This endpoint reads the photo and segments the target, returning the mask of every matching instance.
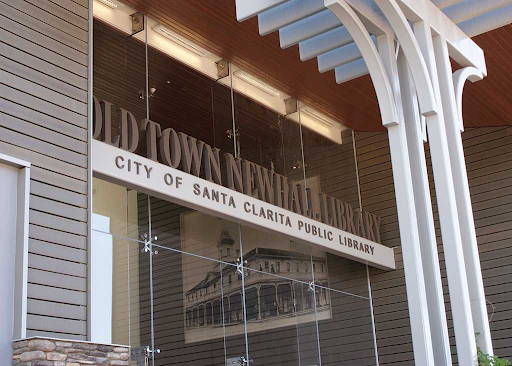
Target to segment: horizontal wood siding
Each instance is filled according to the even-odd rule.
[[[493,305],[488,306],[492,336],[495,353],[502,357],[512,358],[512,349],[510,343],[512,324],[512,295],[512,279],[510,265],[512,258],[512,156],[512,127],[507,127],[470,129],[463,133],[463,142],[480,255],[486,297]],[[356,133],[356,147],[360,179],[363,208],[382,216],[382,232],[383,244],[396,249],[397,270],[387,272],[375,269],[370,271],[372,287],[380,365],[414,365],[410,327],[396,206],[387,133]],[[443,286],[445,295],[450,339],[454,362],[457,362],[443,251],[433,176],[428,143],[425,147],[430,185]]]
[[[36,335],[85,340],[87,336],[87,122],[88,30],[88,10],[86,1],[80,4],[71,0],[30,0],[10,1],[0,0],[0,152],[26,160],[32,164],[31,175],[30,208],[27,336]]]

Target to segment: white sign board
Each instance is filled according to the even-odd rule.
[[[150,195],[242,224],[285,235],[293,240],[321,246],[329,252],[383,269],[395,269],[394,253],[393,249],[353,234],[341,230],[222,186],[129,152],[99,141],[93,140],[92,152],[92,164],[94,175]]]

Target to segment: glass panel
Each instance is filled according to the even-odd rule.
[[[253,365],[320,365],[316,330],[316,308],[312,286],[312,273],[311,252],[308,246],[292,242],[284,237],[247,227],[242,227],[242,238],[245,272],[245,289],[247,316],[247,333],[249,358],[254,361]],[[325,265],[325,253],[318,253],[314,260]]]
[[[216,218],[167,201],[151,198],[151,228],[159,254],[153,257],[154,313],[155,347],[161,349],[161,354],[156,356],[155,364],[225,365],[235,359],[245,355],[245,330],[242,281],[240,275],[236,273],[240,255],[240,242],[237,224]],[[190,146],[195,146],[189,139],[196,139],[220,150],[221,180],[226,182],[223,153],[235,154],[236,132],[233,127],[230,89],[174,60],[157,50],[149,48],[148,54],[149,85],[154,91],[149,99],[150,119],[160,124],[162,131],[171,128],[188,136]],[[205,179],[204,168],[202,163],[198,176]],[[178,169],[187,171],[182,158]],[[163,162],[162,155],[158,160]]]
[[[96,322],[100,313],[103,324],[93,324],[93,341],[104,343],[122,344],[131,345],[132,365],[144,365],[144,356],[143,347],[151,345],[151,302],[149,260],[144,244],[149,238],[149,217],[147,195],[98,179],[93,179],[93,228],[91,249],[93,266],[91,275],[96,278],[93,297],[100,299],[98,304],[93,304]],[[144,32],[132,37],[98,20],[94,20],[94,70],[93,79],[95,102],[95,117],[103,120],[101,133],[96,132],[99,140],[118,146],[129,142],[120,140],[120,126],[118,116],[121,110],[134,116],[126,115],[128,123],[138,123],[147,116],[146,99],[146,70],[145,43],[139,39]],[[139,143],[135,153],[143,155],[143,144]],[[111,301],[112,306],[104,306]],[[105,323],[112,325],[105,328]]]
[[[316,308],[312,286],[313,276],[312,272],[311,249],[307,246],[292,242],[284,237],[241,225],[243,261],[245,268],[245,300],[247,315],[247,326],[248,354],[254,365],[320,365],[317,337]],[[240,94],[235,94],[235,118],[241,157],[268,170],[268,174],[276,173],[282,175],[290,183],[294,181],[303,185],[304,179],[300,129],[299,124],[264,107],[253,100]],[[325,252],[320,252],[317,259],[325,262]]]
[[[94,179],[93,186],[94,191],[93,204],[91,259],[94,265],[91,269],[91,277],[96,280],[92,295],[94,303],[93,337],[96,342],[128,345],[132,347],[132,364],[137,365],[138,360],[143,362],[142,346],[146,345],[151,336],[151,327],[146,323],[150,312],[150,281],[148,259],[144,251],[144,242],[138,239],[148,230],[148,214],[140,209],[140,202],[147,202],[147,196],[120,186],[109,183],[99,179]],[[104,324],[112,324],[106,328]]]
[[[236,300],[233,295],[229,296],[224,291],[227,281],[224,277],[230,276],[225,273],[236,271],[236,266],[183,253],[174,251],[164,247],[156,247],[159,253],[153,257],[154,315],[154,327],[155,345],[162,352],[155,357],[155,365],[172,365],[176,364],[185,365],[226,365],[226,346],[224,342],[228,330],[223,324],[234,324],[236,316]],[[243,334],[239,334],[241,339],[243,345]]]
[[[374,343],[372,330],[370,305],[367,299],[351,296],[335,290],[331,290],[323,287],[316,287],[317,293],[320,295],[321,301],[331,303],[331,319],[319,319],[319,333],[322,365],[334,365],[338,366],[359,365],[376,365]]]
[[[115,344],[130,345],[132,354],[131,365],[138,365],[144,360],[143,347],[147,345],[151,335],[151,329],[147,322],[147,318],[150,312],[150,281],[146,255],[143,244],[121,238],[110,236],[113,240],[114,246],[113,254],[112,289],[112,339],[110,343]],[[108,302],[108,297],[101,300]]]
[[[318,193],[324,193],[332,197],[350,205],[355,211],[359,206],[359,201],[356,172],[354,153],[351,134],[348,130],[343,132],[343,144],[339,144],[323,136],[308,128],[303,126],[302,131],[305,164],[306,186],[311,190],[314,197],[314,212],[320,213],[320,203],[318,197]]]
[[[154,247],[159,253],[153,257],[154,325],[155,347],[160,349],[161,353],[155,357],[155,365],[179,364],[184,365],[225,365],[229,358],[239,357],[245,355],[245,331],[242,296],[241,274],[237,273],[237,258],[240,254],[238,229],[237,224],[208,215],[168,202],[151,197],[151,223],[153,235],[157,236]]]
[[[171,127],[177,133],[183,133],[194,139],[200,140],[212,147],[220,149],[220,164],[224,165],[223,153],[234,153],[233,142],[231,108],[230,89],[205,76],[156,49],[148,47],[148,69],[150,93],[149,104],[149,119],[161,125],[161,132]],[[184,160],[182,156],[179,169],[188,171],[182,167]],[[165,162],[158,150],[159,162]],[[204,178],[204,170],[202,166],[199,176]],[[164,41],[173,43],[168,39]],[[221,169],[222,173],[226,169]]]
[[[320,347],[323,365],[376,365],[370,303],[368,297],[368,286],[366,274],[366,266],[328,253],[327,260],[329,271],[329,281],[317,281],[316,291],[317,295],[317,307],[320,315],[329,303],[331,310],[331,318],[323,318],[319,315],[319,331]]]
[[[240,157],[285,177],[290,181],[303,181],[301,144],[300,135],[300,127],[298,123],[276,113],[260,105],[254,101],[240,94],[235,94],[235,113],[236,127],[239,135],[238,139],[240,147]]]
[[[132,113],[135,121],[139,122],[146,117],[146,77],[145,46],[144,42],[137,39],[143,32],[131,37],[101,21],[94,19],[94,56],[93,93],[99,102],[105,102],[102,107],[103,113],[103,121],[110,121],[110,128],[103,129],[99,139],[115,141],[119,133],[118,116],[118,109],[121,108]],[[143,152],[142,136],[138,135],[141,141],[137,153]]]
[[[93,178],[93,230],[102,233],[107,233],[121,238],[125,238],[134,241],[144,242],[144,234],[148,234],[148,219],[147,202],[148,196],[126,188],[97,178]]]

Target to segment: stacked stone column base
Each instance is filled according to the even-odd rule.
[[[119,366],[129,366],[130,358],[130,351],[129,347],[67,340],[60,340],[56,339],[35,337],[27,339],[19,340],[13,342],[13,365],[20,366],[100,366],[108,365]]]

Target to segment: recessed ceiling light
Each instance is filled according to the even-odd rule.
[[[98,0],[98,1],[111,8],[116,9],[124,6],[125,5],[115,0]]]
[[[280,92],[264,83],[264,82],[246,73],[246,72],[242,70],[238,70],[234,72],[234,76],[240,79],[245,81],[251,85],[270,95],[274,97],[280,96]]]
[[[201,47],[196,45],[187,39],[181,36],[175,32],[167,28],[160,24],[158,24],[153,27],[153,30],[161,35],[166,38],[177,44],[202,57],[210,55],[211,53],[205,49]]]
[[[332,119],[316,111],[309,107],[304,107],[300,109],[301,113],[303,113],[308,116],[329,127],[338,127],[341,125]]]

